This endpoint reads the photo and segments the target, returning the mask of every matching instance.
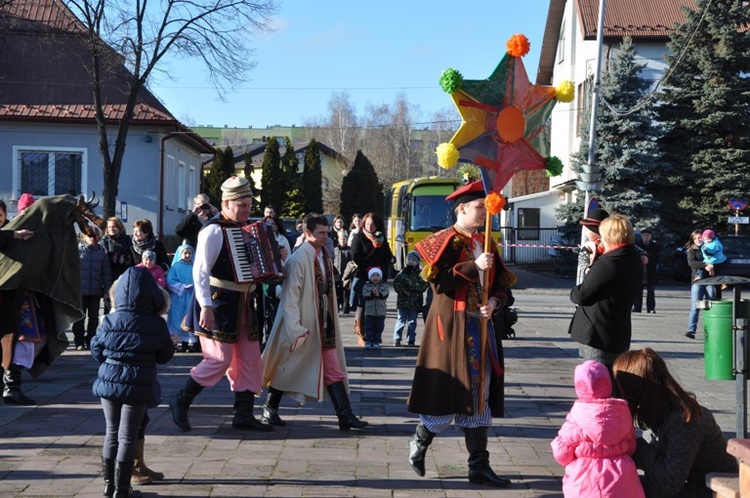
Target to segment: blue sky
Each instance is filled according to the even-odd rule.
[[[306,119],[326,114],[328,100],[334,90],[346,90],[359,115],[367,104],[392,103],[399,92],[403,92],[409,102],[418,106],[424,118],[439,110],[452,109],[452,102],[437,84],[441,73],[447,67],[455,67],[468,79],[484,79],[490,74],[504,54],[506,40],[515,33],[524,33],[531,41],[531,52],[523,59],[529,78],[535,80],[549,0],[466,0],[462,2],[441,2],[422,0],[387,0],[365,1],[322,0],[283,2],[274,21],[275,31],[256,35],[251,43],[255,48],[256,69],[248,74],[249,81],[228,92],[225,103],[218,99],[199,63],[193,60],[170,62],[169,73],[172,80],[163,77],[151,83],[151,88],[177,118],[195,125],[234,126],[303,125]]]

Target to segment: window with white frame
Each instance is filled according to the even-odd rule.
[[[517,212],[518,240],[539,240],[540,216],[540,208],[518,208]]]
[[[188,209],[186,202],[186,192],[187,184],[186,186],[187,178],[186,165],[184,161],[179,161],[178,168],[178,172],[177,183],[178,187],[177,198],[177,207],[180,209]],[[189,207],[192,208],[192,203]]]
[[[177,191],[174,187],[174,182],[177,178],[177,166],[175,157],[167,154],[166,171],[166,176],[165,181],[167,182],[164,188],[166,209],[177,209]]]
[[[564,19],[560,31],[557,50],[557,60],[558,64],[563,62],[565,59],[565,55],[567,47],[566,46],[566,27]]]
[[[13,162],[15,166],[13,173],[13,189],[18,194],[28,192],[35,196],[45,196],[69,194],[78,195],[86,191],[87,185],[86,179],[87,169],[87,149],[81,148],[24,146],[13,146]]]
[[[187,188],[185,200],[185,205],[187,210],[191,210],[193,207],[192,203],[194,198],[198,193],[198,183],[197,170],[195,166],[189,165],[187,171]]]

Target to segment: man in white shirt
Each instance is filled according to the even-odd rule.
[[[229,248],[225,242],[225,229],[240,227],[247,223],[252,206],[252,193],[247,179],[235,176],[222,183],[222,207],[220,215],[208,221],[199,233],[194,262],[193,273],[196,301],[188,312],[184,325],[200,337],[203,360],[193,368],[185,385],[170,402],[174,423],[184,431],[191,430],[188,418],[188,410],[195,397],[205,387],[216,385],[225,374],[229,380],[231,389],[235,394],[233,428],[240,429],[271,431],[273,427],[261,423],[253,415],[255,393],[262,391],[261,380],[262,369],[259,344],[260,334],[253,303],[254,284],[236,282]]]

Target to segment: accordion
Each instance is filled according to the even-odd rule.
[[[284,278],[280,250],[272,228],[262,221],[239,227],[229,227],[223,229],[226,242],[235,277],[235,282],[240,283],[263,282]]]

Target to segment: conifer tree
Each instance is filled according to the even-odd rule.
[[[281,215],[297,218],[301,218],[305,215],[306,203],[304,197],[302,183],[300,175],[298,171],[299,166],[299,162],[290,138],[286,136],[285,147],[285,152],[281,159],[281,169],[282,183],[284,191],[279,207]]]
[[[251,212],[251,216],[260,216],[262,213],[263,207],[260,202],[260,191],[256,185],[253,176],[253,172],[252,157],[248,154],[246,149],[245,153],[244,166],[243,172],[246,179],[247,177],[252,193],[253,199],[253,203]]]
[[[211,169],[206,178],[207,192],[212,203],[216,206],[220,206],[222,197],[221,186],[228,178],[235,175],[234,162],[234,156],[231,147],[227,146],[225,150],[217,149],[217,153],[212,163]]]
[[[323,213],[322,181],[322,167],[320,157],[320,153],[316,139],[311,139],[309,143],[305,154],[302,178],[302,186],[306,203],[306,212],[310,212]]]
[[[346,219],[350,219],[354,213],[364,214],[370,212],[382,213],[384,200],[383,188],[372,165],[367,157],[359,150],[356,155],[353,166],[343,179],[342,184],[340,214]]]
[[[601,90],[602,104],[599,114],[597,132],[597,154],[596,161],[602,172],[602,198],[609,211],[626,215],[635,228],[650,228],[660,230],[660,202],[654,197],[655,179],[662,177],[663,169],[656,145],[658,130],[655,124],[652,108],[644,98],[651,84],[639,74],[645,66],[635,63],[636,54],[630,37],[625,37],[618,53],[609,63],[608,71],[603,75]]]
[[[261,192],[261,210],[268,205],[272,205],[280,213],[281,206],[284,195],[284,187],[281,182],[282,178],[280,159],[280,153],[278,141],[272,137],[267,142],[262,165]]]
[[[671,229],[683,236],[696,227],[726,228],[727,216],[733,214],[726,205],[731,197],[747,198],[750,193],[750,177],[747,173],[750,165],[750,94],[747,90],[750,71],[750,33],[747,29],[750,19],[746,3],[735,0],[696,0],[694,11],[688,11],[686,22],[676,27],[668,45],[671,53],[668,57],[671,75],[666,84],[658,111],[659,121],[664,123],[666,133],[659,143],[664,157],[670,167],[659,193],[663,200],[664,217]]]
[[[651,106],[644,102],[651,83],[641,77],[640,71],[645,67],[635,63],[636,54],[630,38],[625,37],[615,57],[609,61],[607,69],[602,78],[600,106],[597,115],[597,129],[595,163],[602,175],[601,191],[592,193],[609,212],[626,215],[635,226],[641,228],[658,228],[660,224],[660,204],[654,195],[655,183],[665,172],[656,147],[658,129],[655,124]],[[578,174],[588,162],[590,110],[585,108],[581,123],[580,146],[577,152],[571,154],[571,168]],[[583,195],[579,195],[576,202],[564,204],[556,210],[557,218],[568,223],[575,223],[584,216]],[[587,95],[586,102],[590,101]]]

